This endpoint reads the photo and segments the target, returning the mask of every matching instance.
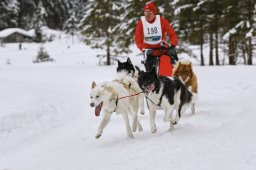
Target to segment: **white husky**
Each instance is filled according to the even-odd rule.
[[[129,138],[133,138],[133,136],[130,125],[128,116],[128,112],[133,113],[129,103],[130,102],[130,98],[125,96],[129,96],[129,92],[123,85],[118,82],[112,81],[108,82],[106,82],[98,84],[97,86],[95,82],[92,83],[92,88],[90,93],[91,101],[90,105],[91,107],[95,107],[95,115],[98,116],[100,115],[101,109],[104,113],[103,118],[99,126],[98,131],[95,137],[98,138],[102,136],[103,130],[106,126],[108,123],[113,112],[116,112],[117,114],[121,114],[124,120],[126,127],[127,135]],[[137,122],[139,127],[141,128],[140,124],[136,119],[136,123]]]

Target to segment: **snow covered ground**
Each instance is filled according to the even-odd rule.
[[[256,166],[256,106],[256,66],[226,66],[202,67],[195,65],[194,70],[198,77],[199,87],[199,99],[196,109],[196,115],[191,115],[190,109],[185,113],[174,130],[168,131],[169,125],[163,122],[163,111],[158,109],[157,120],[157,134],[151,134],[150,130],[148,113],[139,116],[144,130],[134,133],[135,139],[127,139],[124,123],[121,116],[113,115],[101,138],[97,139],[94,138],[100,121],[100,117],[95,117],[93,108],[89,107],[89,94],[92,80],[96,82],[115,79],[116,65],[110,66],[98,66],[96,54],[100,52],[77,42],[73,45],[70,41],[58,40],[44,45],[50,55],[57,62],[49,63],[33,64],[32,61],[35,57],[40,45],[36,44],[23,44],[23,50],[18,50],[18,44],[7,44],[4,48],[0,46],[0,170],[100,170],[104,169],[113,170],[129,170],[133,169],[144,170],[165,170],[169,169],[186,170],[255,170]],[[137,65],[142,57],[135,55],[139,52],[135,50],[131,58]],[[11,64],[7,65],[8,60]]]

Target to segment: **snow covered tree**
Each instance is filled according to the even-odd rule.
[[[140,17],[144,15],[143,10],[144,12],[143,8],[148,0],[126,0],[124,4],[124,10],[122,14],[123,18],[122,17],[122,21],[120,24],[121,33],[119,39],[120,42],[123,42],[123,44],[126,48],[127,47],[132,43],[134,43],[134,37],[136,26],[137,23],[140,18]]]
[[[55,29],[63,29],[64,22],[68,19],[69,15],[68,14],[68,0],[53,0],[55,1],[49,0],[42,0],[42,4],[45,10],[45,17],[44,17],[48,27]]]
[[[18,23],[17,20],[18,22],[19,4],[16,0],[11,1],[13,2],[11,3],[10,4],[10,0],[1,0],[0,3],[0,30],[10,27],[17,27]]]
[[[198,44],[200,45],[200,61],[202,66],[205,65],[203,51],[203,46],[205,42],[207,29],[206,14],[207,9],[202,1],[198,0],[190,0],[188,1],[182,0],[178,1],[177,0],[175,4],[175,9],[174,13],[176,17],[176,18],[177,32],[179,39],[179,43],[183,46],[182,44],[185,42],[187,43]],[[183,48],[182,50],[188,53],[191,51]]]
[[[36,5],[38,6],[36,12],[35,21],[34,21],[35,37],[35,41],[38,42],[42,42],[42,39],[43,37],[41,28],[44,24],[43,20],[44,10],[42,6],[42,4],[40,0],[39,3]]]
[[[20,28],[27,29],[25,30],[33,28],[33,24],[34,24],[33,18],[34,18],[37,6],[36,4],[36,0],[17,0],[19,5],[18,22],[18,27]]]
[[[72,41],[74,42],[73,38],[76,31],[77,31],[78,19],[77,21],[76,16],[74,12],[70,17],[65,23],[64,26],[64,30],[72,36]]]
[[[246,40],[246,35],[250,29],[251,30],[254,26],[254,19],[253,19],[256,2],[252,0],[238,1],[226,0],[226,7],[225,11],[226,13],[223,19],[227,21],[225,25],[223,25],[224,33],[224,37],[223,35],[224,40],[228,41],[229,51],[228,49],[229,63],[231,65],[235,65],[237,61],[237,57],[239,57],[239,51],[243,50],[244,46],[249,49],[248,52],[248,57],[247,61],[244,62],[247,64],[252,64],[252,60],[251,56],[252,56],[251,50],[250,50],[252,46],[249,38],[249,42],[247,45]]]
[[[83,18],[84,14],[86,11],[86,9],[85,8],[88,0],[74,0],[72,1],[68,1],[68,6],[67,4],[68,10],[68,19],[69,21],[70,17],[74,15],[74,17],[75,17],[77,21],[79,21]]]
[[[159,0],[155,2],[158,4],[159,8],[159,13],[167,19],[170,23],[174,23],[175,21],[174,10],[175,12],[175,5],[176,1],[174,0],[167,0],[169,1],[163,0]]]
[[[94,48],[100,48],[106,50],[106,64],[109,65],[111,64],[110,60],[112,55],[118,51],[116,51],[119,43],[116,38],[120,35],[120,31],[119,24],[121,22],[122,2],[118,0],[103,0],[105,1],[100,0],[96,0],[94,1],[90,0],[88,3],[87,8],[86,6],[87,11],[80,24],[81,29],[84,36],[84,40],[87,45],[89,45]]]

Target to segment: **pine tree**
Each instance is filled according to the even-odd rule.
[[[68,0],[53,0],[55,1],[49,0],[42,0],[42,4],[45,10],[45,17],[44,17],[48,27],[54,29],[63,29],[64,22],[67,20],[69,16],[68,11]]]
[[[37,4],[36,6],[38,0],[17,0],[19,5],[18,22],[18,27],[22,28],[27,30],[33,28],[34,22],[33,18],[34,18],[37,6]]]
[[[139,21],[140,17],[144,15],[143,10],[144,12],[143,8],[148,0],[126,0],[124,4],[124,9],[125,9],[122,14],[123,16],[122,21],[120,24],[121,33],[119,39],[119,41],[123,42],[124,46],[124,47],[128,47],[131,43],[134,43],[134,36],[137,22]]]
[[[35,35],[35,41],[38,42],[42,42],[43,38],[43,36],[42,29],[41,29],[44,24],[43,19],[44,12],[41,1],[40,0],[38,4],[37,4],[38,6],[36,10],[36,14],[34,23]]]
[[[0,30],[10,27],[17,27],[18,23],[17,21],[18,19],[19,8],[18,7],[19,3],[15,0],[13,3],[9,3],[9,0],[1,0],[0,3]]]
[[[64,30],[72,36],[72,41],[74,44],[74,38],[75,32],[76,32],[78,28],[77,29],[78,21],[76,17],[75,13],[73,13],[70,17],[65,23],[64,26]]]
[[[162,8],[162,10],[159,10],[159,13],[167,19],[170,23],[174,23],[175,21],[174,10],[175,12],[175,1],[173,0],[167,0],[169,1],[163,0],[156,0],[155,3],[158,4],[159,8]]]
[[[80,25],[82,32],[82,33],[85,37],[84,41],[88,45],[89,45],[94,48],[100,48],[106,50],[106,64],[109,65],[111,64],[110,60],[113,53],[117,53],[116,49],[119,43],[117,40],[120,33],[119,23],[121,22],[122,2],[115,0],[109,1],[111,0],[97,0],[95,1],[88,1],[87,9],[87,13],[81,21]]]
[[[247,61],[245,58],[245,63],[249,65],[251,65],[253,64],[252,59],[253,55],[252,54],[253,47],[252,43],[252,39],[250,38],[253,36],[248,35],[248,31],[249,33],[251,30],[251,34],[254,32],[256,32],[256,2],[253,0],[247,0],[240,2],[241,4],[241,6],[246,24],[245,35],[245,45],[247,46],[247,50],[248,56]]]
[[[248,10],[248,6],[244,6],[245,1],[238,1],[226,0],[226,9],[224,10],[225,14],[223,19],[227,21],[225,25],[223,25],[224,35],[224,39],[229,41],[228,42],[228,46],[229,50],[228,49],[229,63],[230,65],[234,65],[236,64],[239,50],[238,48],[241,43],[245,40],[245,34],[246,30],[248,30],[246,27],[247,20],[245,19]]]

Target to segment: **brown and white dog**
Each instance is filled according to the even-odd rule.
[[[179,61],[174,68],[173,72],[173,76],[181,80],[190,91],[197,94],[198,92],[198,86],[197,77],[193,70],[191,61],[185,60],[181,61]],[[194,115],[195,111],[195,103],[193,103],[191,107],[192,112]]]
[[[192,64],[191,61],[183,60],[185,61],[179,61],[174,68],[173,72],[173,76],[179,78],[191,92],[196,93],[198,93],[198,86],[197,77],[192,68]]]

